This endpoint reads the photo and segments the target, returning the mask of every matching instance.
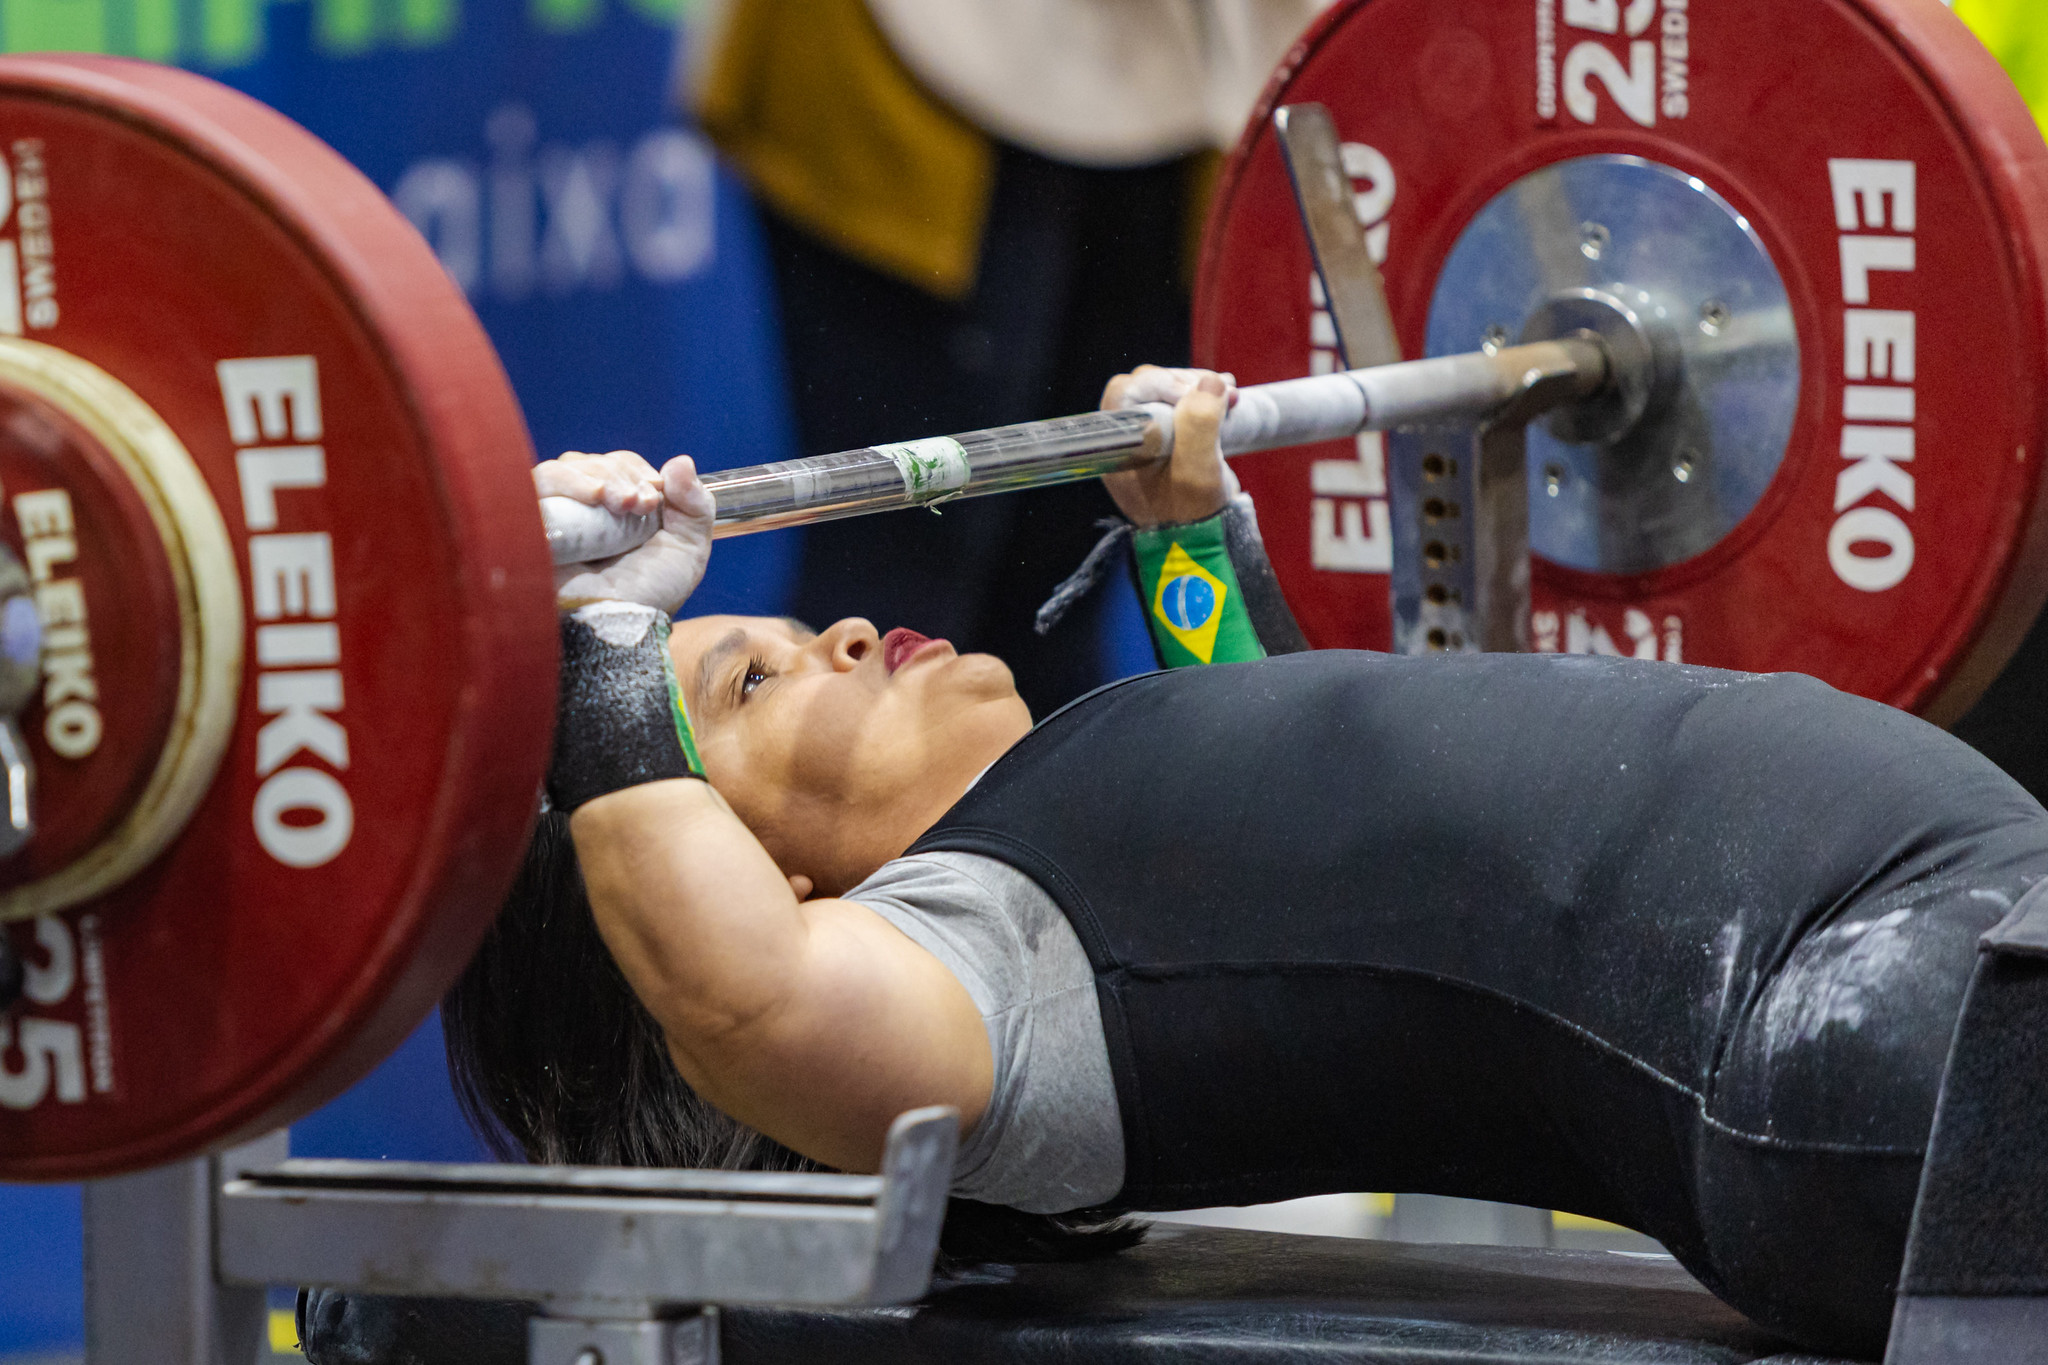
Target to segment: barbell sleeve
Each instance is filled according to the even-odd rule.
[[[1154,462],[1172,454],[1174,409],[1161,403],[1126,410],[1084,414],[708,473],[703,480],[717,502],[714,536],[728,536],[1097,477]],[[1366,431],[1484,419],[1540,384],[1564,380],[1571,396],[1587,396],[1607,382],[1608,362],[1604,346],[1589,338],[1572,338],[1276,382],[1241,389],[1221,428],[1220,443],[1226,457],[1341,439]],[[660,512],[628,517],[559,496],[540,499],[553,561],[559,565],[603,560],[636,547],[660,528]]]

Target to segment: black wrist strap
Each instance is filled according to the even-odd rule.
[[[595,797],[650,782],[704,775],[668,649],[670,624],[664,612],[635,604],[606,602],[590,605],[561,617],[561,680],[553,757],[546,785],[551,807],[569,812]]]
[[[1222,514],[1229,557],[1242,590],[1245,607],[1263,648],[1269,656],[1308,651],[1309,645],[1284,596],[1264,546],[1252,500],[1242,492],[1227,504]]]

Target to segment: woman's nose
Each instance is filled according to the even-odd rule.
[[[836,622],[821,635],[816,643],[835,667],[843,670],[855,667],[879,646],[879,635],[875,627],[864,618],[850,617]]]

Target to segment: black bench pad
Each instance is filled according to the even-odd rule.
[[[837,1311],[725,1310],[722,1335],[724,1365],[1304,1365],[1339,1361],[1418,1365],[1557,1365],[1572,1363],[1683,1365],[1821,1365],[1721,1304],[1667,1258],[1474,1246],[1429,1246],[1226,1230],[1160,1227],[1145,1245],[1105,1261],[1006,1268],[938,1288],[922,1302],[904,1308]],[[435,1305],[323,1295],[308,1305],[307,1352],[315,1365],[519,1365],[524,1359],[523,1311],[512,1305]]]

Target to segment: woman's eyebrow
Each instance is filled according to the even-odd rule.
[[[712,689],[713,680],[725,662],[747,646],[747,633],[742,626],[734,629],[722,638],[701,656],[696,672],[693,692],[701,710],[709,710],[716,696]]]

